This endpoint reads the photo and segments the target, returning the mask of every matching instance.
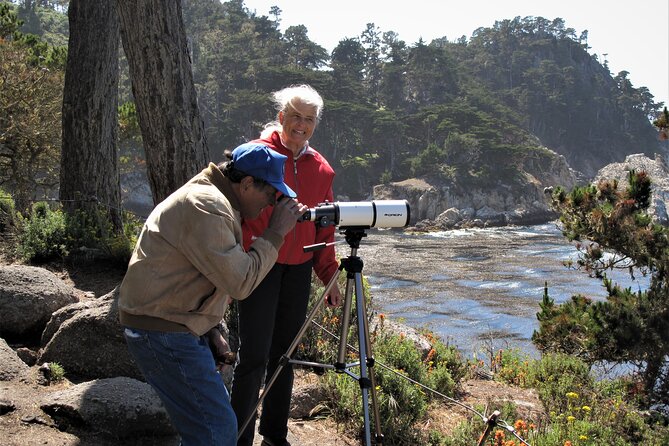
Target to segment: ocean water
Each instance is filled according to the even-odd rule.
[[[564,239],[555,222],[537,226],[456,230],[414,235],[395,230],[370,229],[355,252],[363,261],[363,275],[370,284],[373,298],[371,309],[416,328],[425,327],[433,331],[444,341],[459,348],[466,357],[481,356],[491,348],[517,348],[534,356],[539,355],[531,341],[532,332],[539,328],[536,317],[546,284],[550,296],[559,304],[576,293],[596,299],[604,299],[607,293],[600,280],[589,276],[586,272],[566,267],[565,262],[578,260],[576,245]],[[625,272],[615,271],[608,275],[619,284],[642,290],[648,285],[648,278],[639,277],[634,280]],[[352,256],[353,251],[340,235],[336,247],[339,257]]]

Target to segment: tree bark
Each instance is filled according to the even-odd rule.
[[[95,217],[99,204],[105,207],[116,231],[122,229],[120,182],[117,149],[117,118],[119,26],[113,0],[72,0],[69,5],[69,38],[63,97],[62,120],[63,124],[60,181],[60,199],[66,212],[70,213],[82,208]]]
[[[122,42],[129,65],[132,86],[146,155],[148,176],[155,205],[161,201],[205,167],[210,158],[202,119],[198,108],[196,92],[193,81],[192,66],[184,27],[180,0],[116,0],[120,17]]]

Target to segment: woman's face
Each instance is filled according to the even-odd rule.
[[[316,108],[298,101],[294,101],[293,106],[289,106],[283,111],[279,113],[279,120],[282,125],[282,138],[286,147],[296,153],[303,148],[314,132],[317,122]]]

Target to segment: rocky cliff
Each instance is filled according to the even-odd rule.
[[[570,168],[564,157],[546,149],[550,155],[542,158],[526,161],[522,167],[522,181],[511,184],[498,183],[495,187],[487,189],[434,181],[422,178],[415,178],[393,183],[374,186],[373,198],[377,200],[392,199],[406,199],[411,205],[411,223],[419,229],[448,229],[462,227],[536,224],[548,221],[557,217],[549,207],[547,190],[557,185],[569,189],[579,182],[578,174]]]

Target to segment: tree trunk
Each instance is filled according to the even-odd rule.
[[[188,46],[184,27],[180,0],[117,0],[123,45],[129,65],[131,80],[147,162],[148,176],[155,205],[161,201],[205,167],[210,158],[205,136],[204,125],[198,107]]]
[[[105,207],[116,231],[122,229],[120,182],[117,149],[117,134],[118,120],[117,116],[119,27],[117,14],[112,0],[72,0],[69,5],[69,38],[63,97],[62,120],[63,125],[60,181],[60,198],[66,212],[71,213],[78,209],[84,209],[94,217],[99,204]]]

